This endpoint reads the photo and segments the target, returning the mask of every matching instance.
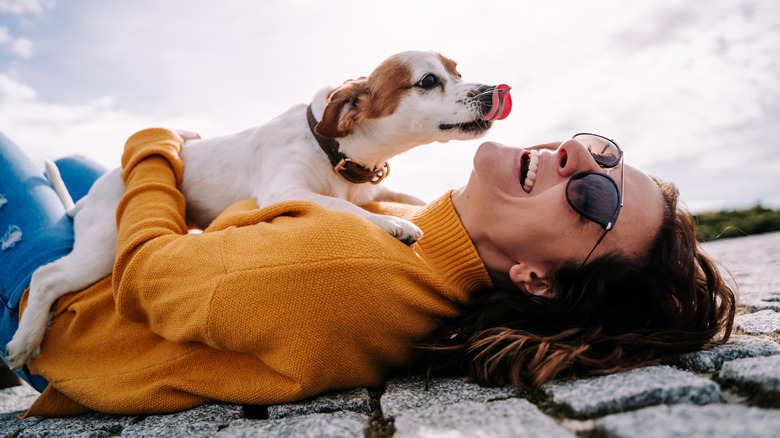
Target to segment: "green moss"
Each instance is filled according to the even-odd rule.
[[[693,216],[696,224],[697,235],[701,241],[708,241],[722,238],[735,237],[758,234],[776,231],[780,231],[780,210],[774,210],[763,207],[760,204],[750,208],[738,210],[728,210],[698,214]]]

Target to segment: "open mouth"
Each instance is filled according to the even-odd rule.
[[[530,194],[536,182],[539,158],[539,153],[536,149],[523,154],[520,160],[520,171],[519,180],[522,187],[523,191]]]
[[[443,130],[447,130],[458,129],[464,132],[471,133],[471,132],[478,133],[488,130],[492,125],[492,121],[482,120],[481,119],[470,122],[454,124],[440,124],[439,129]]]

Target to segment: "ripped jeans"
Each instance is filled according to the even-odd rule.
[[[37,268],[69,253],[72,249],[74,236],[72,220],[67,216],[62,203],[42,172],[30,159],[21,149],[0,132],[0,297],[2,308],[0,319],[0,356],[5,362],[5,347],[17,330],[19,321],[19,305],[21,297],[30,284],[31,275]],[[106,171],[101,166],[83,157],[68,157],[55,162],[74,202],[84,196],[97,178]],[[49,384],[42,376],[34,375],[26,366],[16,373],[39,392]]]

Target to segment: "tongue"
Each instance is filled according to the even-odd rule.
[[[508,116],[511,111],[512,103],[510,92],[511,87],[504,84],[502,84],[495,87],[492,94],[492,104],[490,110],[480,118],[483,120],[489,121],[502,120]]]

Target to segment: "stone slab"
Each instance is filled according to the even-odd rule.
[[[442,405],[458,403],[467,401],[482,402],[511,398],[515,396],[515,391],[511,388],[486,388],[473,383],[468,383],[462,378],[441,378],[431,379],[428,391],[425,390],[425,379],[417,376],[393,379],[388,382],[386,390],[380,400],[381,409],[384,417],[394,417],[408,410],[425,408],[434,405]]]
[[[722,273],[725,279],[730,283],[732,278],[737,281],[739,294],[744,297],[761,296],[767,293],[780,293],[780,277],[777,270],[780,266],[780,232],[775,232],[758,235],[707,242],[702,245],[706,253],[710,255],[720,264]]]
[[[739,385],[747,385],[758,388],[763,391],[768,392],[780,392],[780,356],[771,356],[767,357],[761,357],[740,359],[724,363],[719,376],[721,380],[735,383]]]
[[[19,433],[18,438],[70,437],[75,438],[98,438],[118,435],[129,425],[139,421],[141,417],[133,416],[121,416],[96,413],[92,413],[69,418],[47,418],[25,429]]]
[[[301,416],[297,416],[274,420],[255,420],[241,419],[235,421],[214,436],[221,438],[252,438],[256,437],[273,438],[286,438],[290,437],[309,438],[363,437],[367,428],[368,416],[352,412],[344,411],[332,413],[321,413]]]
[[[451,438],[490,437],[520,437],[575,438],[574,434],[556,424],[551,418],[539,411],[537,407],[525,400],[514,398],[484,403],[469,401],[451,404],[436,404],[421,409],[407,411],[396,417],[394,438],[446,437]]]
[[[11,387],[0,390],[0,414],[15,412],[22,412],[27,410],[37,398],[39,394],[37,391],[27,384]]]
[[[755,335],[770,334],[780,334],[780,312],[776,312],[772,310],[763,310],[758,312],[737,316],[735,319],[735,328],[749,334]]]
[[[780,433],[780,411],[755,408],[738,405],[715,404],[703,406],[686,405],[662,406],[651,407],[632,412],[607,416],[597,421],[594,429],[608,436],[627,438],[754,438],[777,437]]]
[[[19,435],[21,431],[33,426],[44,419],[40,417],[33,417],[25,419],[19,419],[16,412],[0,414],[0,438],[15,438]]]
[[[709,350],[704,350],[683,355],[672,361],[672,364],[681,368],[698,372],[712,372],[720,370],[723,363],[732,360],[751,357],[759,357],[780,354],[780,344],[769,339],[760,338],[755,336],[737,335],[733,335],[726,344],[716,346]]]
[[[766,292],[747,296],[746,296],[739,300],[739,305],[751,312],[758,312],[764,310],[772,310],[780,313],[780,292]]]
[[[369,391],[365,387],[356,389],[325,394],[312,399],[306,400],[300,402],[274,405],[268,406],[268,416],[271,420],[293,416],[304,415],[327,412],[344,411],[350,411],[360,413],[370,413],[371,409],[371,403]]]
[[[186,437],[204,437],[211,436],[234,420],[243,417],[243,408],[239,405],[214,403],[200,406],[183,412],[166,415],[156,415],[148,416],[144,420],[126,427],[122,433],[122,437],[141,438],[188,436]]]
[[[565,381],[554,381],[543,385],[542,390],[553,398],[553,402],[579,416],[599,415],[665,403],[705,404],[721,402],[723,398],[719,387],[715,382],[669,366],[650,366],[626,372],[603,376]]]

